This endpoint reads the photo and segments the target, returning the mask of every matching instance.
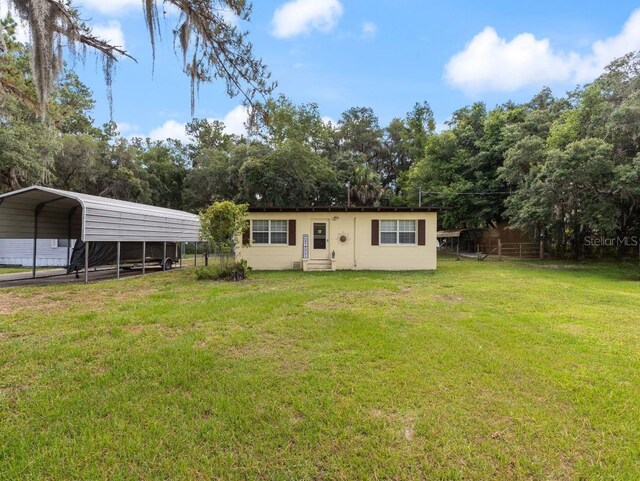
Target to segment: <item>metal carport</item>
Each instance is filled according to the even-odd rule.
[[[166,242],[197,242],[200,235],[200,222],[198,216],[187,212],[38,186],[33,186],[0,195],[0,239],[28,239],[34,241],[34,251],[33,276],[35,277],[36,240],[40,238],[61,239],[80,239],[86,243],[85,270],[85,282],[88,281],[89,243],[93,241],[117,242],[119,268],[120,242],[142,242],[143,260],[146,242],[164,242],[166,254]]]

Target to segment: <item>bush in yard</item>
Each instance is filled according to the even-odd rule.
[[[238,281],[247,278],[247,274],[251,269],[248,265],[247,261],[243,259],[242,261],[236,262],[229,266],[225,267],[221,265],[213,265],[202,267],[197,267],[195,270],[196,279],[200,280],[223,280]]]
[[[200,214],[202,236],[208,243],[213,252],[221,257],[221,268],[226,269],[233,267],[230,263],[233,254],[238,245],[238,240],[246,226],[248,207],[246,204],[238,204],[228,201],[221,201],[213,204]]]

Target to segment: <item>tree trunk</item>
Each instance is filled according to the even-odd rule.
[[[20,182],[18,180],[16,170],[14,167],[10,168],[7,175],[8,177],[9,184],[12,190],[17,190],[21,188]]]

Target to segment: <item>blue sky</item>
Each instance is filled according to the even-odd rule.
[[[323,116],[336,120],[350,106],[371,106],[385,125],[393,116],[403,116],[418,101],[428,100],[440,125],[458,108],[480,99],[491,107],[509,99],[524,101],[546,84],[552,87],[557,95],[594,78],[605,63],[627,51],[640,48],[640,9],[637,2],[618,0],[611,2],[587,0],[533,1],[459,0],[455,2],[416,0],[264,0],[255,2],[251,22],[239,24],[249,30],[256,53],[266,61],[279,85],[278,91],[298,102],[317,102]],[[177,19],[169,15],[152,76],[150,46],[141,13],[141,0],[78,0],[85,18],[97,27],[97,33],[122,43],[139,63],[124,59],[119,63],[113,87],[115,119],[124,135],[181,136],[184,123],[190,120],[189,80],[182,74],[179,58],[173,53],[170,29]],[[239,99],[227,99],[222,84],[202,86],[195,116],[228,120],[230,131],[241,131],[243,115]],[[90,56],[84,65],[75,66],[83,81],[91,87],[97,100],[95,119],[101,123],[109,119],[101,67]]]

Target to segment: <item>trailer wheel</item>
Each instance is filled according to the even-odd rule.
[[[164,265],[165,271],[168,271],[172,269],[173,263],[172,259],[168,258],[164,261]]]

